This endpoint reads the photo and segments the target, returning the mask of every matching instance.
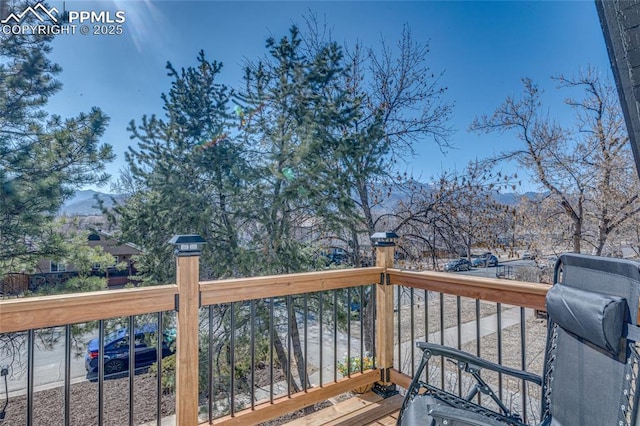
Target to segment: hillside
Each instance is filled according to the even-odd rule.
[[[80,190],[75,193],[73,197],[66,201],[60,209],[59,214],[72,216],[75,215],[82,215],[80,216],[100,214],[101,212],[98,206],[98,202],[95,197],[104,202],[104,207],[111,208],[114,204],[114,199],[117,201],[121,201],[123,197],[116,194],[112,194],[104,193],[92,190]]]

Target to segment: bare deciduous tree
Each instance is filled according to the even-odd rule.
[[[576,127],[560,125],[545,113],[541,99],[542,91],[528,78],[523,79],[524,90],[521,99],[508,98],[491,116],[483,115],[475,119],[471,125],[472,130],[487,133],[500,132],[513,132],[523,144],[519,148],[505,152],[490,160],[494,162],[514,160],[532,173],[536,181],[562,211],[566,222],[570,224],[572,249],[576,253],[581,252],[583,241],[592,246],[595,254],[601,255],[608,237],[614,230],[640,210],[637,187],[633,185],[633,171],[621,112],[614,87],[602,78],[591,68],[574,78],[556,77],[560,88],[582,88],[586,96],[580,100],[567,99],[566,103],[574,108],[576,113]]]
[[[360,45],[348,50],[349,68],[347,78],[347,86],[354,97],[361,98],[365,113],[345,131],[357,134],[381,121],[382,134],[375,134],[377,139],[363,138],[361,152],[353,163],[355,198],[362,212],[362,230],[371,235],[376,231],[376,216],[373,210],[390,194],[390,188],[407,182],[407,176],[403,176],[399,165],[406,156],[413,155],[415,144],[427,140],[432,140],[442,149],[449,147],[449,141],[452,131],[448,123],[452,110],[452,104],[443,98],[447,88],[441,84],[441,74],[432,72],[428,64],[429,44],[415,41],[409,28],[405,26],[395,49],[391,49],[383,40],[378,50],[366,49]]]
[[[569,99],[565,101],[576,110],[578,132],[581,141],[579,147],[584,153],[584,160],[588,182],[587,203],[588,207],[586,214],[590,225],[584,240],[593,247],[595,254],[601,255],[611,233],[640,211],[639,194],[636,175],[627,133],[617,93],[614,86],[602,80],[593,69],[588,69],[585,73],[573,78],[561,76],[557,78],[561,87],[574,88],[583,88],[586,96],[579,100]]]

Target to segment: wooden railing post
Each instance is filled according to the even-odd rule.
[[[393,286],[389,284],[386,269],[392,268],[394,263],[395,247],[394,239],[398,236],[392,233],[373,234],[372,239],[380,239],[375,243],[376,249],[376,266],[386,268],[381,277],[381,281],[376,287],[376,364],[381,374],[380,379],[374,386],[373,391],[386,398],[398,393],[390,378],[390,370],[393,366],[394,331],[393,326],[394,300]]]
[[[199,267],[200,245],[204,242],[201,237],[192,235],[174,236],[170,242],[176,246],[176,280],[178,291],[176,306],[177,314],[176,361],[176,424],[182,426],[194,426],[198,424],[198,380],[199,376],[198,367],[199,287]]]

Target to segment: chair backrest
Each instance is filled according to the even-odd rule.
[[[555,271],[555,284],[547,295],[547,308],[549,319],[547,350],[545,358],[542,410],[543,424],[568,426],[601,425],[635,425],[638,399],[638,354],[635,341],[625,337],[638,332],[638,299],[640,295],[640,264],[626,260],[571,254],[565,254],[559,258]]]

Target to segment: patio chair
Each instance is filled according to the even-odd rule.
[[[639,388],[638,362],[640,358],[636,344],[640,339],[638,324],[638,301],[640,294],[640,264],[624,260],[571,254],[561,255],[556,265],[554,275],[555,284],[549,291],[546,298],[548,325],[544,369],[542,377],[523,371],[502,366],[452,348],[430,343],[418,342],[417,347],[423,350],[423,357],[405,397],[398,419],[398,425],[458,426],[463,425],[525,425],[520,415],[509,410],[481,376],[481,370],[487,369],[542,386],[540,425],[567,426],[640,425],[640,419],[637,415]],[[458,368],[475,379],[475,385],[465,398],[449,393],[420,379],[430,357],[441,355],[455,362]],[[487,395],[499,407],[495,410],[475,404],[474,399],[478,393]]]

